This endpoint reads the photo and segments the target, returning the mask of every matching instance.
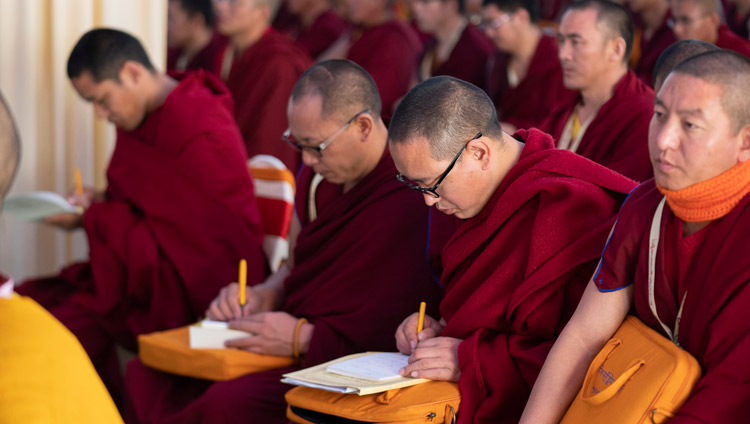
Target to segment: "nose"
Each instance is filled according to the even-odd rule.
[[[660,152],[668,150],[672,150],[676,148],[679,142],[677,127],[680,124],[673,119],[671,119],[661,123],[656,120],[655,124],[651,129],[654,134],[656,145]]]
[[[96,103],[94,103],[95,114],[98,118],[102,119],[106,119],[108,118],[110,114],[108,110],[104,107],[103,106]]]
[[[301,154],[303,163],[308,166],[312,166],[316,164],[320,161],[320,157],[317,154],[310,151],[306,149],[302,149]]]
[[[425,193],[423,193],[423,195],[425,202],[427,206],[432,206],[438,203],[439,199],[429,194]]]
[[[569,43],[564,40],[560,41],[558,41],[558,57],[561,62],[570,60],[570,53],[571,49],[570,48]]]

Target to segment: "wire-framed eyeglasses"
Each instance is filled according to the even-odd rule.
[[[330,146],[330,145],[342,132],[346,130],[351,123],[357,118],[363,114],[370,113],[370,109],[365,109],[352,117],[338,130],[333,134],[321,143],[317,145],[302,144],[291,134],[291,130],[289,127],[282,135],[282,140],[286,142],[291,147],[298,151],[302,151],[305,150],[319,158],[322,157],[323,150]]]
[[[409,187],[424,194],[427,194],[435,198],[439,198],[440,196],[436,191],[437,189],[453,168],[461,155],[471,141],[476,140],[482,137],[482,133],[480,132],[470,140],[465,143],[443,173],[439,177],[436,183],[430,187],[422,187],[417,183],[407,179],[400,172],[396,176],[397,180]]]

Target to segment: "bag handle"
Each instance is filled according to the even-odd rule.
[[[600,405],[613,397],[624,385],[627,381],[631,379],[636,372],[645,364],[645,360],[639,359],[633,361],[625,372],[605,389],[595,395],[588,397],[582,396],[583,401],[595,406]],[[596,374],[592,374],[592,378],[597,375]]]
[[[614,396],[621,388],[646,362],[642,360],[635,360],[628,368],[618,379],[614,381],[605,389],[597,394],[590,396],[582,395],[583,401],[593,405],[600,405]],[[622,340],[616,337],[609,340],[592,361],[587,374],[588,381],[584,382],[583,388],[589,387],[593,387],[593,379],[599,375],[597,371],[616,349],[622,345]]]

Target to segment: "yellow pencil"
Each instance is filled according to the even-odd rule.
[[[417,333],[421,332],[423,330],[426,307],[426,303],[421,301],[420,306],[418,322]]]
[[[83,195],[83,186],[82,181],[81,170],[77,167],[74,171],[74,177],[76,188],[76,194],[79,195]]]
[[[246,303],[246,296],[247,274],[247,263],[245,259],[241,259],[239,267],[239,301],[242,308]]]

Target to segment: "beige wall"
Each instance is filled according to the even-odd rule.
[[[73,168],[80,167],[85,185],[105,188],[105,168],[114,143],[114,129],[109,123],[95,120],[92,107],[79,99],[67,80],[65,69],[68,54],[79,37],[93,27],[106,26],[125,30],[139,38],[149,52],[155,65],[163,70],[166,38],[166,0],[0,0],[0,87],[14,114],[23,143],[23,156],[20,170],[11,193],[38,190],[50,190],[65,195],[73,184]],[[19,282],[28,277],[52,273],[71,260],[87,258],[87,244],[82,231],[67,233],[38,224],[22,222],[10,216],[1,216],[0,221],[0,270],[11,275]]]

